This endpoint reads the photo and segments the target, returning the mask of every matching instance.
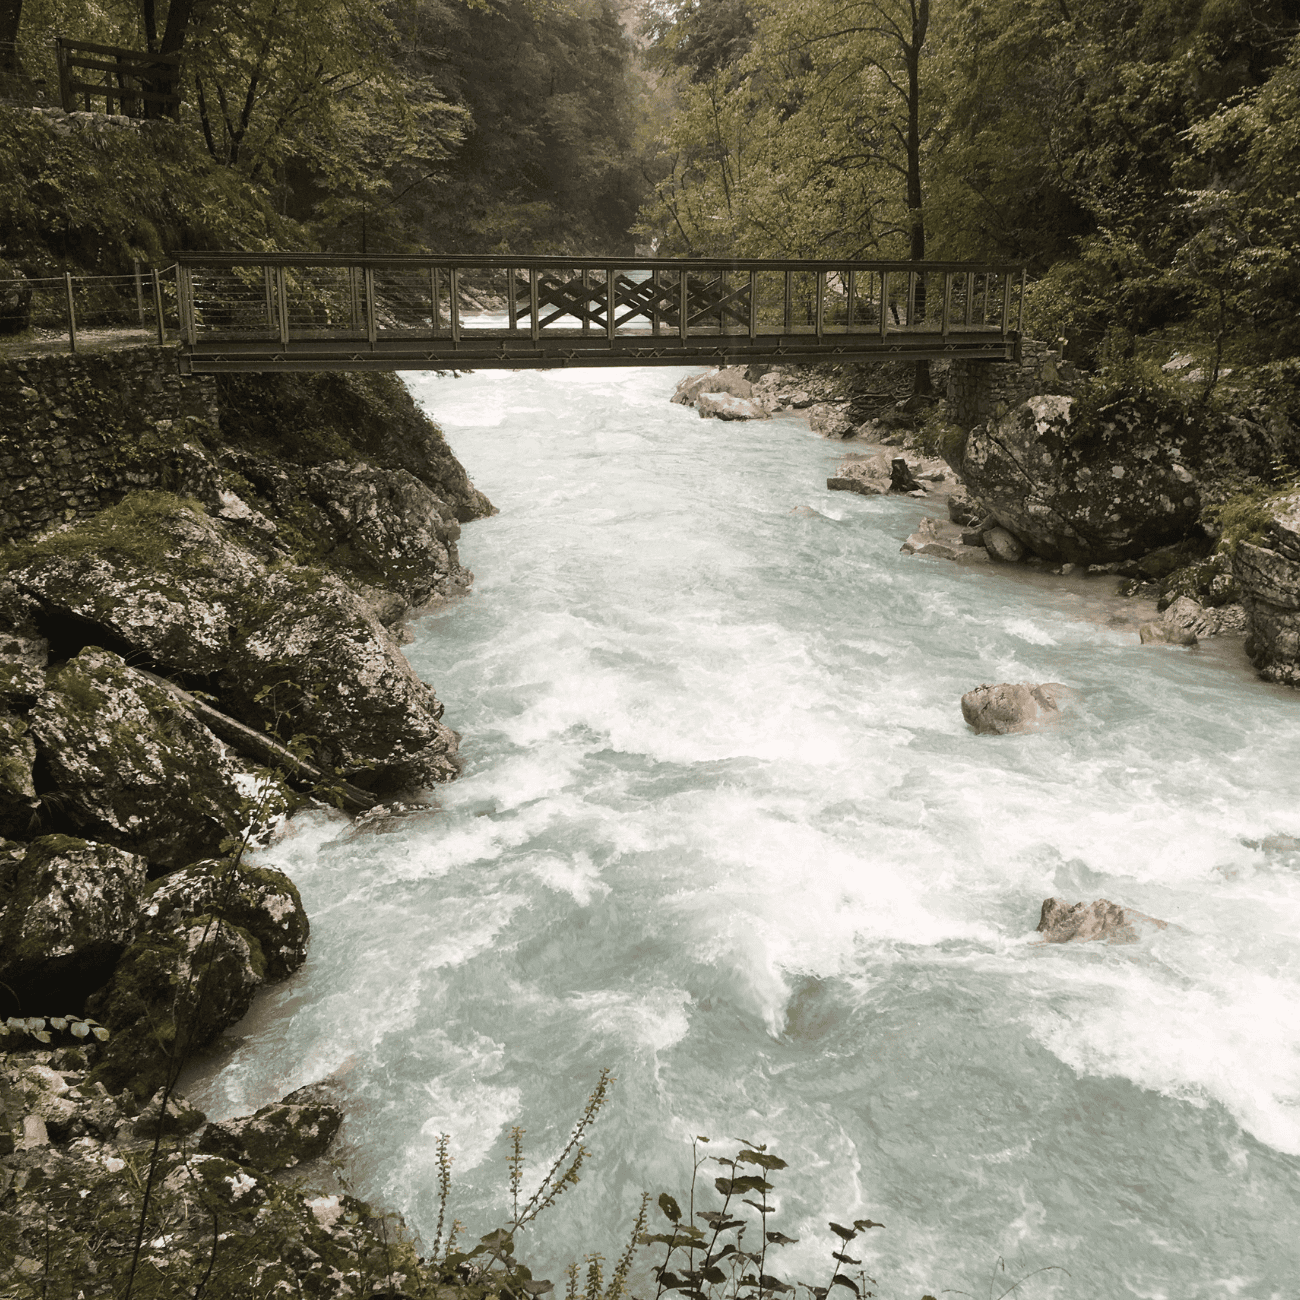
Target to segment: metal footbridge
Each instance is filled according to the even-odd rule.
[[[1021,265],[951,262],[823,261],[475,256],[372,256],[222,253],[181,253],[176,260],[182,372],[533,368],[596,366],[844,362],[929,359],[1010,360],[1018,355],[1026,279]]]

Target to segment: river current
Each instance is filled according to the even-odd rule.
[[[523,1126],[531,1179],[553,1159],[604,1065],[617,1076],[580,1185],[566,1193],[520,1252],[557,1283],[569,1258],[620,1252],[642,1190],[685,1195],[695,1134],[726,1155],[740,1136],[782,1156],[772,1227],[799,1239],[768,1270],[826,1285],[833,1219],[883,1221],[852,1249],[888,1300],[953,1290],[985,1299],[1033,1272],[1017,1296],[1160,1300],[1300,1297],[1300,695],[1256,682],[1237,644],[1144,648],[1097,597],[1113,579],[1035,581],[898,553],[927,505],[824,490],[841,452],[792,416],[748,424],[707,421],[667,400],[682,370],[590,370],[409,377],[413,390],[500,514],[465,526],[460,553],[476,575],[472,595],[416,621],[407,653],[463,734],[464,777],[434,792],[432,809],[353,829],[339,814],[302,815],[264,856],[298,883],[313,925],[309,961],[234,1030],[238,1045],[188,1088],[213,1118],[243,1113],[330,1074],[347,1093],[346,1150],[357,1188],[433,1236],[437,1134],[451,1134],[454,1212],[477,1237],[505,1217],[509,1129]],[[975,737],[961,720],[959,697],[974,685],[1002,681],[1062,681],[1081,693],[1065,726],[1025,737]],[[1176,924],[1133,945],[1041,945],[1033,928],[1047,896],[1112,900]]]

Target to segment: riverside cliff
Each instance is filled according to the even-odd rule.
[[[415,676],[400,649],[401,623],[412,611],[462,595],[473,580],[456,553],[460,524],[493,511],[394,375],[283,375],[180,379],[171,350],[154,346],[88,356],[53,356],[0,363],[0,878],[0,993],[8,1020],[0,1066],[0,1157],[8,1168],[0,1204],[0,1268],[32,1271],[42,1252],[33,1235],[50,1195],[57,1193],[61,1267],[73,1268],[92,1226],[68,1208],[89,1196],[117,1226],[122,1249],[131,1223],[123,1161],[137,1170],[161,1132],[173,1214],[241,1215],[273,1204],[304,1248],[293,1277],[372,1272],[373,1232],[359,1202],[321,1217],[304,1196],[271,1189],[271,1172],[320,1153],[340,1118],[327,1097],[294,1098],[257,1124],[257,1140],[217,1133],[179,1100],[161,1108],[181,1062],[245,1013],[259,987],[290,975],[305,959],[309,924],[294,884],[279,872],[249,867],[241,854],[279,814],[317,798],[359,812],[457,776],[459,744],[433,688]],[[261,1279],[277,1251],[252,1229],[241,1267]],[[185,1243],[166,1266],[184,1266]],[[185,1144],[196,1127],[199,1155]]]

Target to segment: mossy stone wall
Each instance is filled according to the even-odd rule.
[[[966,431],[990,419],[1001,418],[1032,395],[1043,394],[1072,395],[1079,376],[1072,363],[1061,360],[1056,350],[1047,343],[1026,339],[1022,341],[1020,361],[1000,362],[954,360],[950,365],[946,396],[953,422]]]
[[[180,376],[175,346],[145,345],[99,353],[61,354],[0,360],[0,541],[25,536],[94,514],[138,488],[158,487],[194,491],[186,476],[197,469],[183,446],[215,441],[218,428],[217,388],[211,376]]]

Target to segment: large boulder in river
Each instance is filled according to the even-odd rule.
[[[96,1074],[113,1092],[128,1086],[140,1100],[153,1095],[165,1081],[168,1060],[198,1050],[247,1012],[259,987],[290,975],[305,960],[308,924],[297,889],[282,873],[229,860],[199,863],[159,880],[141,903],[141,926],[105,988],[90,1001],[89,1011],[113,1030],[102,1051]]]
[[[695,405],[702,393],[724,393],[745,400],[752,398],[753,386],[746,374],[746,368],[737,366],[718,369],[687,377],[679,382],[670,401],[677,404]]]
[[[66,1010],[106,980],[114,964],[132,938],[140,920],[140,898],[147,884],[145,859],[105,844],[52,835],[38,838],[27,846],[13,846],[0,860],[0,980],[25,1010],[35,1006],[42,1014]]]
[[[964,694],[960,700],[964,720],[978,734],[1009,734],[1036,730],[1059,720],[1061,705],[1074,693],[1061,683],[1030,684],[982,685]]]
[[[165,493],[139,493],[75,529],[36,543],[10,573],[15,586],[41,603],[46,618],[88,630],[102,645],[137,649],[166,671],[204,681],[224,710],[260,730],[270,727],[283,741],[303,736],[320,765],[377,790],[399,790],[451,779],[458,771],[456,734],[439,722],[443,709],[432,689],[418,678],[375,612],[336,576],[310,567],[270,567],[232,536],[227,526]]]
[[[1236,540],[1232,548],[1232,574],[1247,620],[1247,651],[1262,679],[1300,688],[1300,491],[1293,491],[1276,497],[1258,508],[1257,527],[1249,536]]]
[[[1087,564],[1120,561],[1141,556],[1186,534],[1198,522],[1199,496],[1193,474],[1183,463],[1183,448],[1190,436],[1187,430],[1150,419],[1134,405],[1117,401],[1096,414],[1088,431],[1077,429],[1072,422],[1074,399],[1063,396],[1034,396],[1002,418],[974,428],[953,466],[1001,526],[1034,552],[1049,560]]]
[[[49,675],[47,686],[30,713],[31,733],[63,803],[66,815],[87,834],[144,856],[158,868],[173,868],[212,852],[224,837],[239,830],[240,807],[239,772],[217,740],[168,693],[111,652],[91,645]]]
[[[1140,927],[1147,926],[1160,930],[1167,928],[1166,922],[1101,898],[1089,904],[1081,902],[1072,905],[1059,898],[1044,899],[1037,929],[1048,943],[1080,942],[1103,939],[1110,943],[1130,943],[1138,940]]]
[[[415,607],[468,589],[469,575],[460,564],[455,545],[461,530],[454,509],[406,469],[380,469],[361,463],[330,462],[303,476],[311,497],[328,521],[332,547],[321,551],[324,562],[345,568],[370,582],[399,592]]]

